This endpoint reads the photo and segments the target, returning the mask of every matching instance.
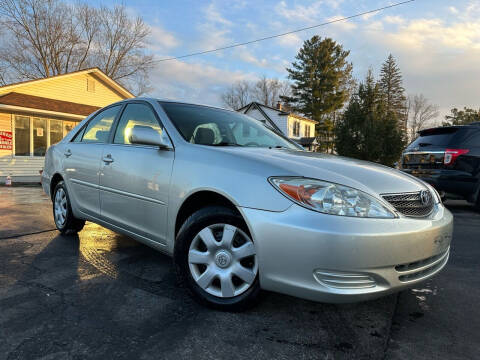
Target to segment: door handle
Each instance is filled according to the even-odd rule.
[[[66,157],[70,157],[72,154],[72,153],[70,149],[67,149],[64,153],[64,154]]]
[[[103,161],[108,164],[109,163],[113,162],[114,161],[111,155],[112,154],[110,154],[106,155],[104,158],[103,156]]]

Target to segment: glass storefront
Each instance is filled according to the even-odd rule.
[[[72,121],[53,119],[15,115],[14,120],[14,143],[15,141],[14,152],[14,156],[28,156],[41,157],[45,156],[46,151],[48,147],[61,141],[65,135],[75,127],[79,123]]]

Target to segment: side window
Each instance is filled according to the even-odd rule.
[[[127,105],[118,124],[113,142],[116,144],[130,144],[129,137],[131,129],[136,125],[150,127],[157,131],[158,131],[161,136],[163,131],[152,109],[148,105],[136,103],[132,103]]]
[[[84,131],[83,136],[81,139],[81,142],[90,143],[106,143],[108,140],[110,131],[114,120],[117,114],[121,107],[122,106],[118,105],[107,109],[101,112],[94,117],[88,124]]]

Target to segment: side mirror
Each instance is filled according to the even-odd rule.
[[[158,146],[164,149],[171,147],[164,140],[160,134],[155,130],[152,127],[146,126],[135,125],[132,129],[129,135],[129,141],[133,144],[149,145]]]

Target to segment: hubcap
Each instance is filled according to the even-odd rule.
[[[55,223],[60,227],[62,227],[65,223],[67,215],[67,200],[65,192],[62,188],[59,188],[55,194],[54,205]]]
[[[232,225],[226,224],[215,224],[202,229],[195,237],[190,246],[188,256],[189,269],[194,280],[205,291],[215,296],[224,298],[237,296],[246,291],[253,283],[256,277],[258,270],[255,247],[253,242],[248,235],[238,228]]]

